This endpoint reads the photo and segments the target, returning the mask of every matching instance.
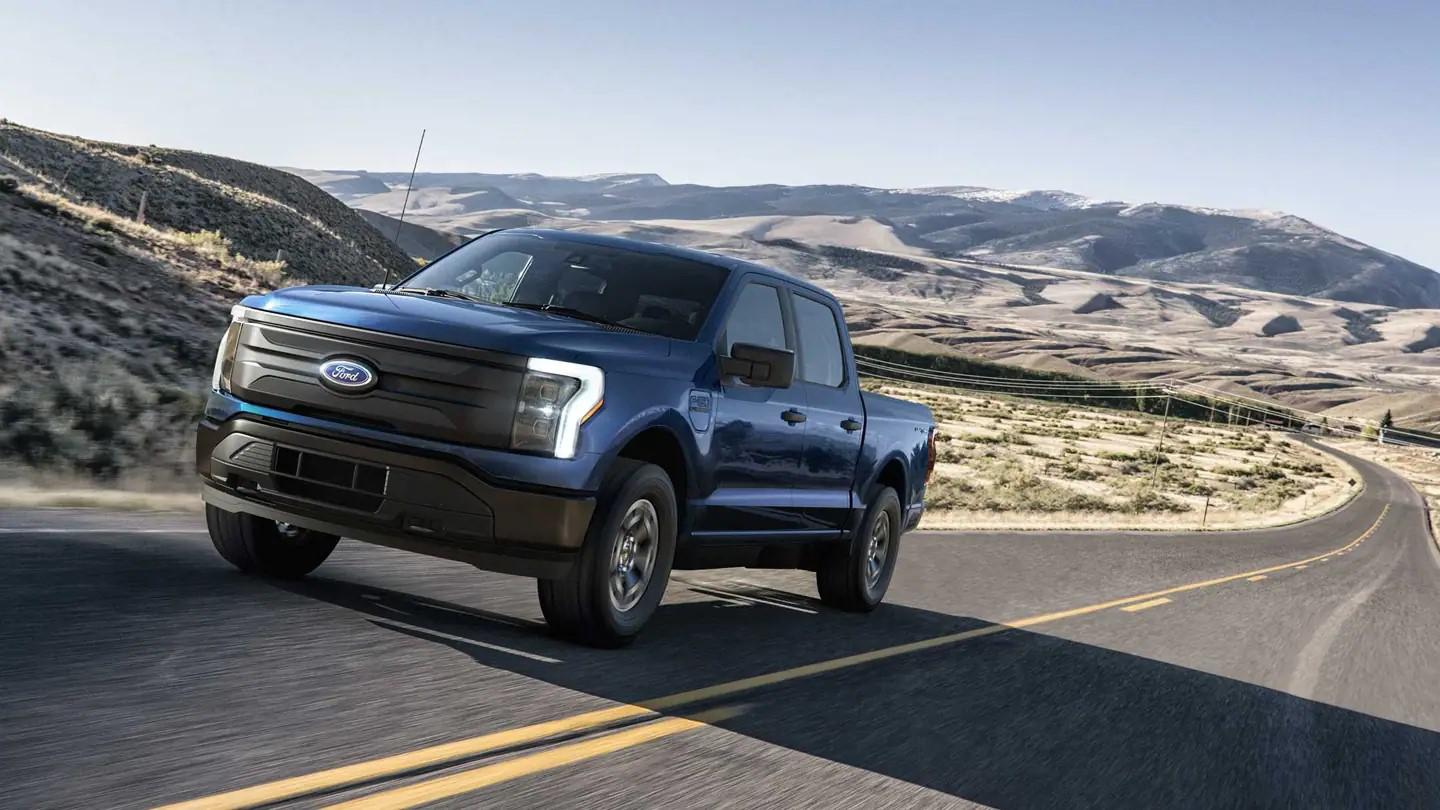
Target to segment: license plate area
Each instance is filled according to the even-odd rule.
[[[387,467],[276,444],[271,467],[277,490],[282,493],[365,512],[376,512],[383,503],[389,472]]]

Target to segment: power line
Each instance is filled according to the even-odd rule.
[[[1035,385],[1069,387],[1140,387],[1157,385],[1150,381],[1080,380],[1071,380],[1067,379],[1049,380],[1030,378],[1015,378],[970,374],[916,366],[857,355],[856,362],[908,373],[921,373],[940,378],[963,380],[992,381],[1010,382],[1017,385]]]
[[[1090,401],[1107,396],[1098,390],[1121,390],[1136,396],[1172,396],[1190,405],[1216,413],[1233,414],[1236,407],[1252,421],[1257,415],[1321,426],[1345,435],[1363,436],[1363,428],[1374,427],[1362,421],[1343,417],[1333,417],[1339,424],[1331,426],[1329,416],[1284,406],[1186,381],[1135,382],[1112,384],[1094,381],[1099,387],[1068,388],[1038,381],[948,373],[896,363],[856,357],[862,376],[901,383],[927,385],[940,388],[978,389],[982,393],[997,393],[1041,399]],[[1429,436],[1388,428],[1384,443],[1433,450],[1433,445],[1401,440],[1394,433],[1424,441],[1435,441]],[[900,374],[943,381],[938,383],[894,376]],[[1196,397],[1203,401],[1192,400],[1181,393]],[[1222,409],[1211,402],[1230,406]],[[1088,381],[1056,381],[1061,382],[1092,382]]]

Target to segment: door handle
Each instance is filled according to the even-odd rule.
[[[841,427],[848,432],[855,432],[861,430],[863,426],[863,423],[852,418],[847,418],[840,423]]]
[[[788,423],[793,424],[803,423],[807,418],[805,413],[792,408],[781,413],[781,418]]]

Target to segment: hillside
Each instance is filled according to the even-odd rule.
[[[0,169],[29,174],[68,197],[124,217],[134,218],[145,196],[145,222],[157,227],[182,232],[218,231],[226,236],[237,253],[255,259],[274,259],[283,249],[287,278],[322,282],[370,284],[382,278],[387,267],[396,273],[413,268],[413,262],[377,231],[328,194],[286,172],[238,160],[189,151],[89,141],[6,123],[0,125]]]
[[[389,239],[394,240],[397,232],[399,236],[397,246],[409,256],[428,261],[438,257],[464,241],[461,237],[442,233],[407,221],[403,223],[395,217],[363,209],[355,209],[362,219]]]
[[[520,217],[601,221],[700,221],[718,219],[827,216],[867,218],[881,223],[901,243],[936,256],[1084,271],[1108,275],[1194,283],[1219,283],[1263,291],[1395,307],[1440,308],[1440,274],[1292,215],[1260,211],[1229,211],[1154,203],[1140,204],[1095,200],[1062,190],[1010,191],[968,186],[890,189],[843,185],[717,187],[669,183],[654,174],[619,174],[564,178],[531,174],[423,173],[416,176],[406,221],[446,232],[470,235],[494,226],[498,212],[508,212],[510,222]],[[399,214],[408,177],[405,173],[293,170],[353,206],[394,216]]]
[[[188,480],[193,459],[193,434],[218,339],[231,306],[246,294],[311,280],[373,284],[388,266],[405,273],[415,264],[343,204],[291,175],[256,165],[196,153],[88,142],[3,123],[0,127],[0,320],[0,477],[38,470],[53,475],[122,479],[137,485]],[[134,221],[141,191],[147,191],[145,225]]]

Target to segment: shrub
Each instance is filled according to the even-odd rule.
[[[1088,467],[1076,465],[1065,465],[1060,470],[1060,474],[1065,478],[1072,480],[1097,480],[1101,478],[1100,473]]]
[[[1190,511],[1190,506],[1154,491],[1148,489],[1137,493],[1129,498],[1124,505],[1123,510],[1130,513],[1153,512],[1160,512],[1177,513]]]
[[[960,448],[952,444],[938,445],[937,461],[943,463],[960,463],[966,460],[967,454]]]
[[[951,479],[937,482],[928,490],[927,503],[931,508],[994,511],[1035,512],[1080,511],[1114,511],[1119,507],[1105,499],[1072,490],[1044,479],[1019,464],[1007,461],[996,464],[989,471],[992,480],[982,485]]]

